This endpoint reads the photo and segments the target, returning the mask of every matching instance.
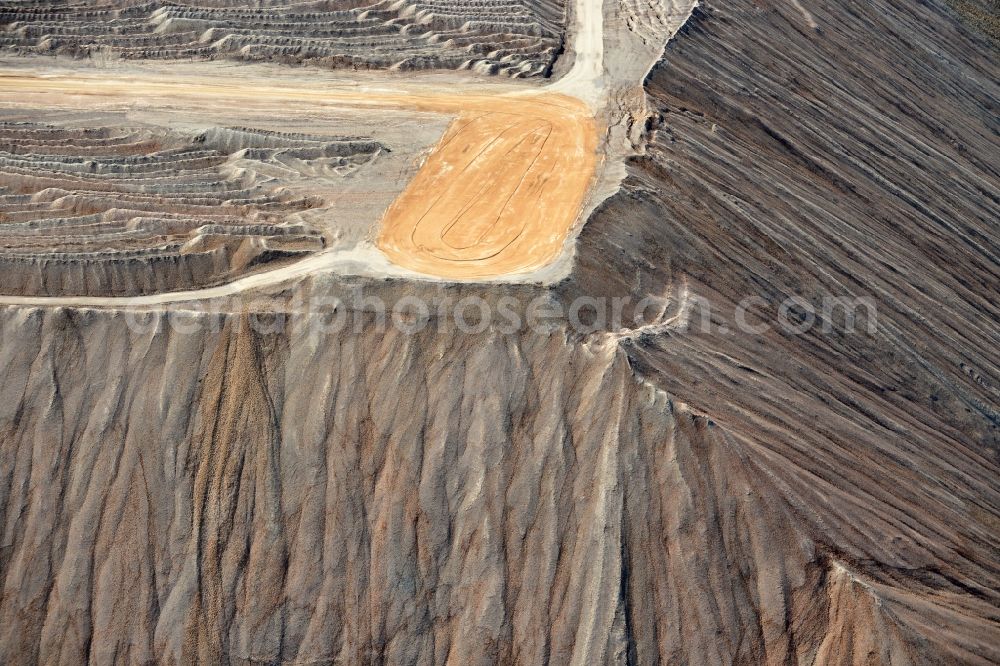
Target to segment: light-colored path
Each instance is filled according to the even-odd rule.
[[[140,99],[145,103],[166,102],[176,108],[212,105],[242,107],[255,105],[334,104],[342,107],[400,109],[458,115],[410,184],[390,208],[380,226],[376,245],[397,265],[430,276],[451,279],[491,278],[536,269],[551,262],[559,252],[581,208],[597,162],[597,130],[590,108],[579,100],[562,94],[528,89],[506,90],[493,94],[463,88],[437,93],[406,89],[346,87],[335,89],[263,83],[228,84],[211,78],[186,75],[109,77],[103,72],[81,72],[70,75],[43,76],[0,73],[0,93],[31,101],[39,109],[78,98],[80,106],[105,104]],[[264,273],[272,283],[286,279],[298,268],[295,264]]]
[[[575,18],[574,63],[570,72],[554,85],[536,89],[510,87],[488,83],[431,93],[425,87],[401,85],[317,87],[270,84],[251,85],[189,75],[113,76],[101,71],[82,71],[67,75],[34,75],[16,71],[0,72],[0,97],[11,96],[45,107],[46,100],[78,99],[81,106],[133,99],[155,104],[158,98],[177,108],[191,105],[328,104],[358,108],[385,108],[444,113],[458,117],[383,220],[375,245],[395,264],[431,277],[468,280],[494,278],[538,269],[556,258],[578,217],[597,166],[599,129],[592,112],[601,96],[603,49],[603,0],[577,0]],[[85,306],[148,306],[227,296],[297,278],[337,265],[332,253],[320,252],[296,263],[255,274],[216,287],[135,297],[34,297],[0,296],[0,303]]]
[[[550,90],[573,95],[595,106],[599,105],[604,92],[602,84],[605,76],[604,49],[604,12],[603,0],[578,0],[575,4],[575,18],[573,48],[574,60],[571,70],[549,87]]]

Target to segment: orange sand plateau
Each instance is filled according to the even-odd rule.
[[[62,76],[0,74],[0,95],[11,95],[59,106],[160,99],[181,110],[186,105],[201,107],[231,103],[246,108],[260,108],[278,103],[300,111],[303,106],[400,109],[453,115],[457,116],[405,190],[388,209],[377,231],[376,246],[396,264],[420,273],[447,279],[486,279],[530,271],[546,266],[558,256],[579,215],[596,170],[598,130],[593,114],[583,102],[562,94],[521,89],[490,94],[459,86],[441,93],[353,85],[333,86],[320,90],[302,85],[256,85],[246,82],[226,83],[210,77],[121,75],[88,72]]]

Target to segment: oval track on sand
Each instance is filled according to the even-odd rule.
[[[167,102],[180,110],[205,106],[272,104],[394,109],[441,113],[457,117],[416,175],[383,217],[376,240],[377,247],[398,265],[426,275],[448,279],[487,279],[534,270],[554,261],[579,214],[596,169],[598,132],[590,107],[578,99],[559,93],[518,90],[492,94],[459,88],[442,94],[399,88],[364,89],[348,86],[328,90],[286,85],[236,86],[209,77],[179,76],[110,76],[81,72],[71,76],[41,76],[0,73],[0,91],[45,106],[109,104],[141,100],[147,103]]]
[[[577,218],[596,167],[596,127],[583,106],[568,97],[548,95],[518,98],[515,113],[504,103],[502,112],[482,113],[467,110],[454,122],[422,168],[385,215],[378,237],[377,246],[395,263],[425,274],[458,279],[490,278],[540,268],[555,259]]]

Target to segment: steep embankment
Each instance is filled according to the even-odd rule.
[[[1000,660],[997,417],[1000,404],[996,324],[998,199],[995,54],[939,5],[884,1],[850,7],[802,0],[765,10],[737,0],[706,3],[646,84],[661,119],[646,156],[631,163],[624,191],[603,206],[581,235],[574,278],[561,286],[560,296],[675,294],[711,302],[716,332],[701,334],[697,308],[689,330],[666,325],[637,332],[482,334],[380,332],[374,325],[324,336],[256,332],[236,315],[202,333],[130,333],[124,313],[7,307],[0,315],[0,504],[2,508],[0,650],[6,663],[152,660],[168,662],[453,663],[995,663]],[[846,332],[840,317],[830,334],[721,333],[741,298],[759,296],[748,319],[773,323],[778,304],[788,295],[872,297],[878,307],[878,329]]]
[[[77,126],[0,120],[0,270],[4,277],[2,291],[9,295],[51,297],[85,295],[131,297],[172,290],[197,288],[228,282],[252,270],[280,260],[299,259],[324,248],[322,232],[306,223],[301,213],[323,214],[325,198],[290,192],[287,186],[314,174],[333,181],[374,161],[386,147],[373,140],[232,128],[216,128],[189,134],[153,127]],[[79,88],[93,95],[94,88],[85,84]]]
[[[692,301],[690,330],[650,330],[626,340],[626,352],[636,373],[710,417],[782,486],[782,496],[820,549],[863,580],[885,608],[922,637],[920,661],[973,661],[968,649],[995,661],[1000,600],[998,449],[1000,445],[1000,361],[996,294],[1000,292],[1000,196],[997,52],[984,38],[971,33],[940,3],[881,2],[845,7],[819,3],[780,3],[765,11],[752,3],[705,3],[646,83],[658,126],[646,155],[632,162],[624,191],[594,216],[580,238],[575,279],[565,286],[565,295],[666,293]],[[834,312],[830,334],[819,323],[802,336],[785,333],[777,325],[779,305],[797,295],[822,317],[824,298],[868,299],[877,308],[877,331],[869,335],[863,322],[850,334],[842,311]],[[761,334],[737,331],[736,308],[749,302],[748,323],[772,325]],[[712,313],[711,333],[701,333],[705,302]],[[807,316],[802,303],[791,316]]]
[[[243,318],[228,319],[215,333],[126,335],[126,318],[108,313],[8,310],[3,318],[4,538],[3,650],[7,663],[162,660],[171,663],[262,662],[504,662],[653,660],[655,656],[713,663],[778,663],[824,650],[842,658],[846,642],[904,654],[926,649],[911,617],[951,623],[956,654],[988,653],[990,629],[985,622],[956,616],[946,602],[868,580],[813,543],[785,484],[758,449],[635,377],[626,356],[613,344],[567,340],[563,335],[479,336],[366,332],[322,337],[256,333]],[[988,610],[982,600],[961,601],[972,615]]]

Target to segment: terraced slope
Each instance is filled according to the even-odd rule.
[[[216,284],[269,262],[310,253],[324,247],[323,236],[296,216],[299,212],[323,205],[323,200],[289,192],[281,184],[318,172],[332,178],[372,160],[382,146],[368,139],[341,139],[301,134],[282,134],[249,129],[214,129],[192,136],[145,128],[73,128],[24,122],[0,122],[0,266],[7,293],[30,295],[134,295]]]
[[[54,53],[134,59],[221,58],[278,62],[310,62],[332,67],[425,69],[469,69],[514,77],[546,76],[563,45],[564,0],[379,0],[339,0],[308,2],[271,2],[192,0],[183,3],[155,0],[139,3],[117,0],[1,0],[0,5],[0,47],[20,53]]]

